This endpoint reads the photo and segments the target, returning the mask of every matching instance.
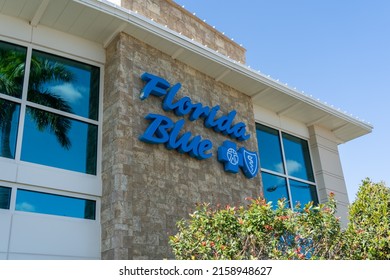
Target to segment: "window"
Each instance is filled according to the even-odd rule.
[[[97,126],[72,119],[31,107],[27,107],[24,126],[23,143],[21,155],[21,160],[60,168],[91,174],[96,174],[96,151],[97,131]],[[50,127],[46,127],[41,130],[36,128],[36,120],[37,116],[45,119],[52,120],[56,123],[60,123],[61,131],[52,133],[55,128]]]
[[[27,48],[21,47],[16,45],[3,42],[0,41],[0,94],[6,95],[10,100],[0,99],[0,156],[8,158],[14,158],[15,156],[17,130],[18,130],[20,107],[20,101],[22,94]],[[19,102],[12,102],[12,100],[17,101]]]
[[[273,201],[273,206],[276,207],[276,201],[282,198],[286,198],[286,202],[289,207],[295,207],[299,202],[302,206],[312,200],[317,205],[318,200],[313,170],[310,157],[309,149],[307,141],[294,136],[260,124],[256,124],[257,137],[259,148],[260,160],[262,175],[264,195],[268,201]]]
[[[11,188],[5,187],[0,186],[0,209],[9,209],[10,207],[11,192]]]
[[[7,158],[19,160],[95,175],[97,171],[97,149],[98,133],[100,68],[66,58],[36,50],[0,41],[0,156]]]
[[[17,189],[16,206],[15,210],[19,211],[39,213],[46,214],[63,216],[95,220],[96,202],[92,200],[71,197],[40,192],[33,191],[22,189]]]
[[[1,93],[17,98],[22,98],[23,85],[25,69],[25,64],[27,52],[27,48],[4,42],[0,41],[0,93]]]
[[[19,122],[20,108],[20,104],[10,101],[0,99],[0,144],[0,156],[8,158],[15,158],[16,144],[17,133]]]

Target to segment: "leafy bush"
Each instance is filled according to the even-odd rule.
[[[177,259],[294,259],[306,259],[310,258],[323,259],[335,258],[340,246],[337,242],[340,234],[340,226],[338,220],[334,215],[336,203],[332,195],[329,202],[313,207],[311,202],[302,208],[298,207],[293,211],[285,206],[284,201],[279,201],[277,210],[273,210],[271,203],[266,203],[264,199],[252,199],[247,207],[242,206],[238,208],[228,206],[223,209],[213,209],[207,204],[200,205],[194,213],[190,215],[191,219],[178,222],[179,233],[170,238],[170,243]]]
[[[382,183],[374,183],[367,179],[361,185],[357,194],[357,198],[351,206],[349,211],[350,219],[344,238],[345,244],[345,258],[352,259],[367,259],[390,260],[390,189]]]
[[[382,184],[373,184],[368,180],[364,180],[359,192],[357,200],[351,205],[351,222],[346,230],[341,230],[338,218],[334,215],[336,210],[336,202],[331,192],[327,203],[314,206],[311,202],[302,207],[298,205],[294,210],[285,207],[286,203],[282,200],[278,202],[277,209],[273,209],[271,203],[266,203],[265,199],[249,199],[249,206],[229,207],[214,209],[208,204],[199,205],[194,213],[190,215],[190,219],[178,221],[177,225],[179,230],[176,235],[170,237],[170,244],[177,259],[195,259],[199,260],[222,259],[338,259],[390,259],[389,244],[389,208],[390,198],[389,189]]]

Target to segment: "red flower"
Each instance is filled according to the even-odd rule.
[[[287,216],[279,216],[281,217],[276,217],[280,220],[286,220],[290,218]]]
[[[273,230],[273,227],[269,225],[264,225],[264,227],[265,229],[270,231]]]

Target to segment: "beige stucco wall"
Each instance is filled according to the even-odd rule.
[[[164,112],[161,107],[162,98],[151,96],[143,101],[138,97],[144,84],[140,77],[145,71],[164,78],[172,84],[179,82],[183,85],[177,97],[189,96],[193,102],[200,102],[205,106],[221,105],[221,113],[226,114],[233,110],[237,110],[235,122],[244,121],[251,136],[249,140],[237,143],[239,147],[245,146],[248,150],[257,151],[257,145],[252,100],[243,94],[177,61],[155,49],[125,34],[120,34],[107,48],[105,74],[102,167],[103,189],[101,216],[102,230],[102,259],[158,259],[172,257],[168,244],[168,236],[175,233],[175,223],[193,211],[196,203],[207,202],[224,205],[243,205],[246,197],[255,197],[260,195],[260,175],[252,179],[247,179],[242,172],[235,174],[225,172],[221,163],[217,161],[217,149],[224,141],[233,139],[205,127],[202,120],[191,122],[185,117],[178,117],[171,112]],[[147,144],[138,139],[150,123],[143,118],[149,113],[163,114],[175,121],[183,118],[187,121],[184,130],[211,140],[213,144],[213,157],[201,161],[173,150],[167,150],[163,145]]]
[[[332,132],[318,126],[309,126],[310,140],[309,142],[311,150],[311,154],[315,172],[318,194],[320,203],[327,201],[330,192],[333,192],[337,201],[337,211],[336,215],[340,217],[341,225],[345,227],[348,221],[348,211],[349,201],[341,163],[338,150],[337,140]]]

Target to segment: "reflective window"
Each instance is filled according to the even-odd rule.
[[[0,186],[0,209],[9,209],[10,207],[11,192],[11,188],[5,187]]]
[[[257,139],[258,141],[261,165],[262,168],[266,169],[280,173],[285,173],[284,168],[282,157],[281,147],[280,142],[279,133],[277,130],[258,124],[257,125]]]
[[[16,210],[20,211],[46,214],[63,216],[87,219],[95,220],[96,202],[92,200],[71,197],[51,194],[21,189],[17,189],[16,206]]]
[[[318,204],[317,194],[316,191],[316,187],[313,185],[306,183],[293,180],[290,180],[289,183],[290,186],[292,199],[293,207],[295,207],[297,203],[300,203],[302,206],[306,204],[311,201],[315,202],[314,203],[314,204]]]
[[[34,50],[32,54],[29,81],[28,100],[49,107],[95,120],[98,119],[99,80],[99,68],[82,63]]]
[[[290,199],[289,207],[295,207],[298,202],[303,206],[311,201],[318,205],[318,199],[311,160],[307,141],[291,135],[263,125],[256,124],[261,168],[262,172],[263,188],[264,196],[268,201],[272,201],[275,208],[276,202],[282,198]]]
[[[21,160],[75,171],[96,175],[97,141],[97,126],[88,124],[55,114],[29,107],[27,106],[22,145],[22,149]]]
[[[17,134],[18,127],[19,121],[20,105],[16,103],[6,100],[0,99],[0,156],[13,159],[15,158],[15,154]]]
[[[97,158],[100,68],[70,59],[32,49],[27,52],[27,48],[0,41],[0,157],[15,159],[88,174],[97,175]],[[23,74],[28,73],[28,88],[23,88],[25,79]],[[18,138],[18,131],[24,132]],[[25,69],[25,65],[29,65],[30,69]],[[22,143],[16,143],[21,139]]]
[[[26,57],[27,49],[23,47],[8,43],[0,41],[0,93],[8,95],[19,98],[22,96],[23,85],[25,69]]]
[[[264,195],[267,200],[273,202],[272,205],[274,209],[277,208],[277,201],[282,198],[286,198],[286,202],[289,207],[289,199],[287,183],[285,178],[267,173],[266,172],[262,172],[262,178]]]
[[[286,160],[286,164],[289,176],[291,176],[310,181],[314,182],[314,177],[310,159],[309,150],[307,141],[285,133],[283,133],[283,143]]]

